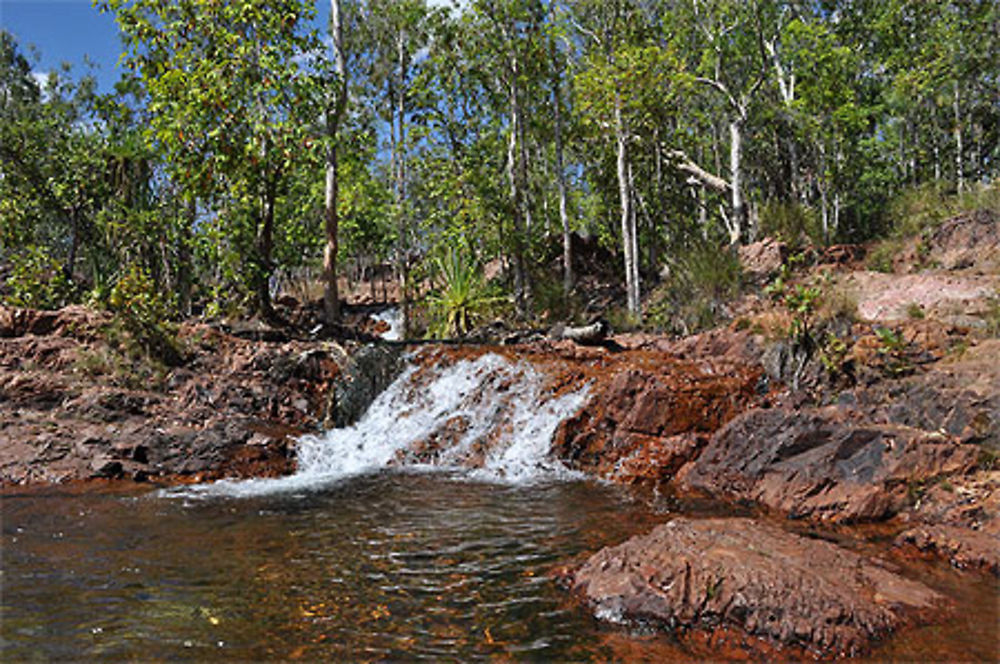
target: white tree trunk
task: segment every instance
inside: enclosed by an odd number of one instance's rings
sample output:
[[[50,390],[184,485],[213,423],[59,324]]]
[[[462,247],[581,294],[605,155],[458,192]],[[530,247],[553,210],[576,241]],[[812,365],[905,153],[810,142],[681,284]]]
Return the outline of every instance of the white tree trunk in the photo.
[[[624,264],[626,280],[627,304],[629,313],[637,318],[641,315],[639,297],[638,273],[636,267],[637,255],[634,235],[634,217],[632,213],[628,179],[627,152],[626,138],[621,111],[620,100],[616,94],[614,111],[617,151],[617,173],[619,188],[621,219],[621,226],[624,256]]]
[[[572,255],[572,247],[570,227],[567,206],[567,194],[563,155],[560,82],[558,73],[553,82],[554,126],[555,150],[559,204],[559,213],[562,229],[563,253],[563,295],[568,295],[573,286]]]
[[[730,238],[730,244],[734,245],[739,243],[744,230],[746,216],[741,186],[742,180],[742,118],[736,118],[729,121],[730,145],[730,182],[732,215],[728,227]]]
[[[337,211],[338,185],[338,167],[336,141],[340,122],[346,106],[347,85],[340,0],[331,0],[331,46],[336,72],[338,77],[336,95],[327,111],[326,128],[330,144],[327,150],[326,161],[324,208],[325,240],[323,269],[324,281],[324,317],[327,323],[339,322],[340,316],[339,297],[337,279],[338,227],[339,223]]]
[[[519,314],[523,316],[527,314],[529,297],[524,252],[525,233],[523,211],[523,195],[519,174],[520,151],[518,149],[521,119],[517,86],[516,81],[517,71],[516,58],[512,63],[511,79],[509,87],[510,119],[510,132],[507,159],[509,188],[512,210],[513,237],[512,242],[514,265],[514,277],[515,303]]]
[[[954,114],[954,133],[956,146],[955,163],[957,187],[960,193],[964,191],[963,147],[963,138],[961,114],[959,84],[956,79],[953,86],[954,92],[953,108]]]

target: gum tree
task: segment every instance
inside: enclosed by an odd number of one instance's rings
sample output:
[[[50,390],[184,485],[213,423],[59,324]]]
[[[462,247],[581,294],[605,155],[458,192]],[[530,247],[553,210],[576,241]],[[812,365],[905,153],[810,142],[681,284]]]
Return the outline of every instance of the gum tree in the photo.
[[[294,159],[304,147],[307,125],[317,113],[317,83],[298,65],[303,55],[315,49],[315,41],[305,28],[313,10],[302,0],[105,0],[97,5],[116,14],[126,47],[126,65],[137,73],[148,97],[146,138],[153,149],[164,157],[172,176],[191,199],[198,197],[214,202],[227,243],[239,250],[239,277],[252,293],[254,309],[269,321],[276,318],[270,299],[269,280],[274,271],[273,250],[279,203],[287,189]]]

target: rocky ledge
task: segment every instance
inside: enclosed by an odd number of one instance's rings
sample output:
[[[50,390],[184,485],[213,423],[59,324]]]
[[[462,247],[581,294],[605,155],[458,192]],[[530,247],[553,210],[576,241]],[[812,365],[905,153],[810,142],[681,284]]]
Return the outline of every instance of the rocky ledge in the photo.
[[[282,475],[294,469],[288,434],[318,429],[332,410],[328,395],[348,356],[337,344],[297,341],[250,341],[205,324],[183,325],[177,335],[185,356],[178,366],[169,367],[151,362],[130,348],[110,317],[78,306],[52,312],[0,308],[0,487],[31,483],[51,483],[98,478],[181,481],[191,479]]]
[[[783,656],[851,656],[864,653],[875,641],[908,622],[923,620],[948,609],[944,598],[923,584],[904,578],[879,561],[868,559],[829,542],[795,535],[769,523],[743,518],[693,519],[677,518],[625,543],[599,551],[563,580],[587,601],[598,618],[617,623],[659,625],[677,634],[682,641],[714,632],[744,634],[740,648],[746,653],[774,657],[776,649],[784,649]]]

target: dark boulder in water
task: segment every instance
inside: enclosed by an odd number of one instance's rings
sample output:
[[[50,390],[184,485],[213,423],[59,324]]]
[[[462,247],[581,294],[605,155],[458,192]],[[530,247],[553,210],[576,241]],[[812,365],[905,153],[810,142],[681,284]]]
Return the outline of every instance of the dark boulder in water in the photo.
[[[378,345],[366,345],[360,349],[351,357],[347,366],[337,378],[329,395],[324,424],[328,427],[345,427],[354,424],[362,417],[376,397],[390,385],[404,369],[406,363],[402,361],[402,350],[400,346]]]

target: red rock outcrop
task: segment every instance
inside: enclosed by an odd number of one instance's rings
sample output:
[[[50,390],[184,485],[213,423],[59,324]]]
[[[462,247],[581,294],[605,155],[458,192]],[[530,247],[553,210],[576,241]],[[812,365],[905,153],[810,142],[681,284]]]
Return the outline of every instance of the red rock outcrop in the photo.
[[[648,623],[668,629],[684,640],[694,635],[734,629],[761,640],[757,646],[751,638],[742,642],[751,654],[774,654],[769,645],[792,646],[822,656],[850,656],[862,653],[877,639],[904,624],[909,618],[933,613],[943,605],[943,598],[928,587],[900,576],[882,565],[828,542],[791,534],[769,523],[739,518],[695,520],[679,518],[617,546],[601,550],[568,575],[569,586],[589,603],[598,618],[620,623]]]
[[[224,476],[259,476],[289,473],[295,465],[285,434],[321,426],[327,389],[340,370],[336,359],[322,347],[304,342],[250,342],[205,326],[184,326],[179,334],[189,356],[183,367],[158,368],[111,344],[102,330],[110,318],[75,306],[52,313],[0,308],[0,486],[36,482],[59,482],[100,477],[142,479],[195,476],[205,479]]]
[[[709,365],[670,359],[666,356],[657,367],[629,366],[626,359],[618,371],[592,387],[592,394],[585,409],[559,426],[553,446],[555,453],[571,467],[610,480],[628,482],[643,480],[658,482],[669,480],[682,465],[693,458],[707,441],[709,435],[753,403],[759,372],[728,366],[724,373],[717,373]]]
[[[866,423],[850,410],[831,407],[819,409],[759,409],[740,416],[716,433],[698,458],[678,473],[678,485],[730,498],[757,502],[791,517],[806,517],[844,521],[879,520],[894,515],[908,503],[913,484],[967,471],[976,464],[980,448],[940,433],[931,433],[902,426]]]

